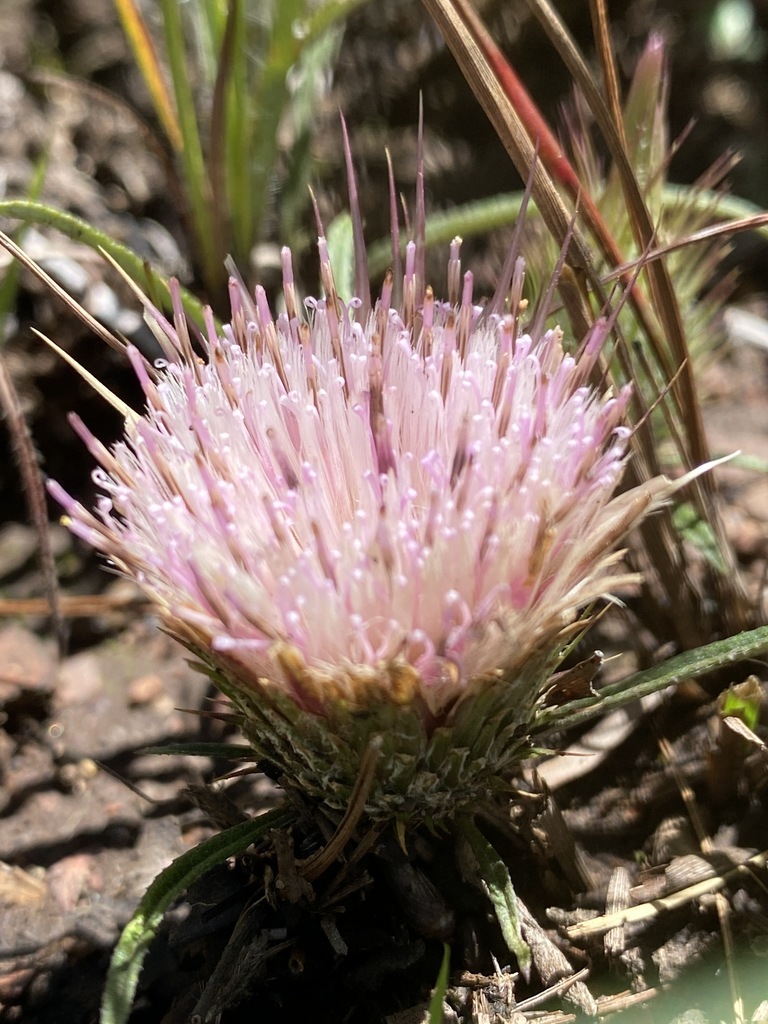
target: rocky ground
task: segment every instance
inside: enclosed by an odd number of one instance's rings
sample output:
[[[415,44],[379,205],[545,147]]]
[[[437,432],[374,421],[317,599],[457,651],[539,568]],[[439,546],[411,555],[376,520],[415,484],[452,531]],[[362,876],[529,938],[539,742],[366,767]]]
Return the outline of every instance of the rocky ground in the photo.
[[[505,841],[517,889],[538,923],[528,927],[554,960],[528,983],[510,973],[482,897],[458,882],[450,842],[425,836],[410,865],[443,895],[425,897],[427,924],[398,910],[404,889],[396,855],[385,847],[338,883],[322,882],[308,911],[300,900],[263,911],[242,944],[249,949],[263,930],[300,936],[259,960],[254,992],[233,995],[219,982],[200,995],[233,930],[248,925],[246,908],[263,873],[258,858],[215,872],[172,913],[148,961],[134,1019],[149,1024],[205,1019],[318,1022],[418,1021],[439,967],[441,949],[428,924],[446,900],[457,914],[448,1021],[564,1020],[594,1007],[578,986],[539,1005],[537,996],[564,975],[588,966],[601,1013],[632,1006],[642,1020],[667,1021],[686,1009],[710,1021],[735,1017],[727,965],[735,961],[747,1019],[767,996],[768,908],[764,851],[768,850],[765,753],[724,730],[711,695],[690,688],[561,740],[571,756],[548,760],[522,777],[520,803]],[[231,740],[222,722],[184,712],[217,708],[215,693],[160,631],[130,585],[108,577],[52,518],[51,537],[66,603],[68,645],[62,657],[45,616],[35,537],[4,433],[0,480],[0,1020],[64,1024],[95,1021],[111,948],[153,876],[214,829],[198,789],[227,768],[208,759],[144,753],[147,746],[192,739]],[[0,170],[6,195],[23,195],[40,154],[47,153],[45,199],[88,219],[183,277],[193,272],[164,191],[164,168],[157,154],[136,144],[136,124],[127,113],[76,87],[47,87],[40,69],[54,67],[53,54],[70,70],[146,106],[109,4],[100,0],[70,0],[63,4],[8,0],[0,8]],[[356,15],[337,83],[351,123],[367,124],[358,144],[366,155],[390,132],[405,162],[412,153],[414,90],[425,88],[435,203],[511,188],[508,163],[488,133],[474,135],[479,115],[466,116],[468,99],[433,35],[408,5],[394,13]],[[74,374],[29,335],[36,324],[130,401],[134,384],[117,356],[99,347],[42,287],[25,275],[7,326],[3,353],[47,473],[86,500],[91,492],[90,464],[65,422],[74,407],[100,437],[114,437],[120,425]],[[709,436],[715,453],[739,450],[763,462],[763,471],[741,465],[721,470],[724,517],[751,600],[764,602],[768,528],[768,347],[739,323],[703,379]],[[747,159],[736,180],[748,192],[768,145],[754,127],[764,82],[755,64],[710,63],[674,95],[673,123],[696,104],[705,117],[693,139],[689,181],[729,142],[747,141]],[[87,308],[129,337],[142,329],[129,298],[92,253],[44,229],[28,231],[23,243]],[[763,247],[741,240],[734,258],[743,272],[736,298],[759,319],[768,313]],[[651,21],[681,35],[687,5],[657,6],[627,3],[620,25],[629,55]],[[261,775],[224,783],[220,803],[250,813],[275,805],[275,787]],[[524,25],[531,74],[551,105],[563,92],[542,70],[541,47]],[[589,934],[589,918],[634,906],[637,922]],[[617,613],[601,638],[612,650],[633,649],[626,621]],[[727,114],[728,84],[747,93],[744,106]],[[490,4],[489,19],[508,34],[516,30],[502,10]],[[402,68],[401,81],[380,80],[386,61]],[[382,167],[374,156],[362,177],[375,183]],[[700,880],[710,891],[671,898]],[[317,144],[326,164],[334,147],[325,136]],[[765,665],[754,665],[758,687],[768,685]],[[342,189],[331,173],[325,202]],[[677,47],[683,71],[696,56]],[[756,41],[766,11],[757,3]],[[569,958],[567,971],[556,959],[558,948]]]

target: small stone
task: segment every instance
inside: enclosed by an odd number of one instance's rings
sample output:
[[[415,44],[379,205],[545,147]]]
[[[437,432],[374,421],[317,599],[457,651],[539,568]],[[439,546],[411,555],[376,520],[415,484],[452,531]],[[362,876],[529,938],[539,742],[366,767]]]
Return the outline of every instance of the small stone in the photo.
[[[89,882],[93,867],[94,857],[89,854],[75,854],[59,861],[50,868],[47,875],[48,890],[58,909],[63,913],[68,913],[75,909],[83,894],[90,889]]]
[[[2,668],[0,679],[0,708],[17,699],[24,693],[34,693],[38,695],[49,695],[54,688],[54,669],[55,665],[52,645],[44,643],[33,634],[18,624],[11,624],[0,629],[0,664]]]
[[[9,523],[0,530],[0,578],[6,578],[14,575],[23,569],[35,555],[39,547],[36,533],[31,527],[16,523]]]
[[[764,478],[755,481],[744,490],[741,500],[742,506],[747,514],[760,523],[764,524],[768,523],[768,479]]]
[[[104,689],[104,680],[99,657],[92,652],[82,652],[67,659],[62,663],[58,675],[55,699],[56,708],[60,708],[89,703],[102,696]]]
[[[129,702],[132,706],[147,704],[155,701],[165,693],[165,686],[163,678],[154,672],[139,677],[131,682],[128,687],[128,694]]]

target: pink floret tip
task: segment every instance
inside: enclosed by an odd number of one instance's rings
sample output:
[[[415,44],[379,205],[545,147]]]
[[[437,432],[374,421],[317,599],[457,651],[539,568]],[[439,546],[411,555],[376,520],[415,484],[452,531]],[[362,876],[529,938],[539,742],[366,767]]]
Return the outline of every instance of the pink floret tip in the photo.
[[[409,695],[437,718],[459,698],[524,661],[529,652],[559,643],[582,609],[612,587],[615,541],[649,505],[615,496],[626,458],[629,430],[623,425],[630,391],[615,393],[591,383],[607,325],[601,320],[570,354],[558,327],[529,335],[522,324],[523,264],[518,258],[506,311],[487,313],[474,301],[471,272],[459,277],[459,239],[451,247],[450,270],[459,304],[436,302],[430,289],[418,296],[412,246],[407,251],[402,289],[388,276],[372,312],[338,298],[325,242],[320,249],[325,298],[298,302],[289,249],[282,250],[285,311],[275,315],[262,288],[250,296],[236,279],[231,280],[232,321],[217,333],[211,314],[193,346],[178,319],[153,318],[171,358],[153,367],[130,351],[147,403],[144,415],[127,424],[125,439],[108,452],[78,426],[102,466],[96,477],[104,498],[94,515],[52,485],[76,532],[142,585],[178,636],[233,666],[242,686],[251,678],[285,688],[298,703],[320,711],[331,699],[365,704],[364,680],[374,677],[411,679]],[[403,294],[402,308],[391,306],[394,293]]]

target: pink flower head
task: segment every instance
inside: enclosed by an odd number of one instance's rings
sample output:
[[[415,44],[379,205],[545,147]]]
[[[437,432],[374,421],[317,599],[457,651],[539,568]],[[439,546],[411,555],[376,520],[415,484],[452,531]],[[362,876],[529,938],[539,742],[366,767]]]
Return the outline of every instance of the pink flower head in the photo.
[[[402,308],[393,308],[391,273],[372,312],[338,299],[323,238],[319,243],[326,297],[297,304],[289,250],[283,250],[284,311],[275,316],[260,286],[253,297],[231,279],[231,322],[219,333],[210,314],[195,355],[178,301],[173,325],[153,310],[154,327],[168,357],[151,367],[134,348],[128,352],[146,394],[146,412],[127,421],[125,438],[109,453],[75,418],[74,423],[103,467],[94,476],[103,493],[95,515],[51,485],[71,520],[72,529],[143,587],[172,631],[245,687],[278,687],[305,711],[322,714],[335,701],[360,709],[371,699],[417,704],[431,721],[440,720],[456,702],[502,676],[510,677],[532,658],[559,651],[583,608],[610,588],[615,541],[649,505],[649,499],[613,496],[622,473],[629,431],[622,423],[629,396],[594,385],[596,359],[609,326],[601,319],[570,355],[559,329],[544,330],[542,316],[521,327],[523,260],[514,262],[508,311],[485,311],[473,301],[471,273],[466,273],[458,304],[438,303],[428,288],[418,303],[413,242],[407,249]],[[453,246],[451,272],[456,277],[459,247]]]

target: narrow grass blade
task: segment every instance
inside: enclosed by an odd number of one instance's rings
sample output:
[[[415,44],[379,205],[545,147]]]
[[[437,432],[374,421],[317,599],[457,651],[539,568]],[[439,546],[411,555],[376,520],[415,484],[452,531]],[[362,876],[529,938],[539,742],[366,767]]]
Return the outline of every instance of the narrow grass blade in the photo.
[[[210,87],[215,80],[217,72],[218,56],[226,28],[226,24],[231,12],[231,4],[223,3],[219,0],[196,0],[191,11],[194,26],[195,52],[206,86]]]
[[[9,237],[4,232],[0,231],[0,245],[18,261],[39,279],[55,295],[78,316],[87,327],[116,351],[122,353],[124,347],[121,341],[97,320],[74,299],[34,260]]]
[[[316,127],[319,95],[326,89],[342,42],[344,26],[334,19],[321,33],[315,34],[310,28],[302,43],[302,50],[293,75],[290,102],[291,145],[281,156],[280,201],[275,211],[279,220],[279,236],[296,254],[305,249],[310,242],[306,221],[307,199],[311,182],[317,171],[312,145]],[[316,13],[321,15],[327,8],[341,5],[323,4]]]
[[[270,829],[286,826],[292,819],[291,813],[282,807],[254,819],[250,819],[213,836],[173,861],[151,884],[130,922],[126,926],[112,955],[101,1012],[101,1024],[125,1024],[129,1017],[142,963],[165,912],[173,900],[212,867],[231,856],[242,853],[249,845]]]
[[[367,0],[326,0],[307,16],[305,20],[297,26],[304,45],[308,44],[318,39],[323,33],[362,6]]]
[[[277,188],[281,198],[276,210],[282,239],[296,251],[307,243],[303,219],[309,180],[313,169],[311,135],[315,127],[318,92],[324,89],[341,41],[344,19],[366,0],[331,0],[315,6],[306,0],[282,0],[271,5],[270,20],[254,43],[248,31],[248,52],[258,54],[258,61],[251,60],[252,71],[235,57],[227,113],[226,154],[229,205],[235,252],[247,253],[262,233]],[[288,113],[292,143],[287,151],[280,152],[280,125]]]
[[[21,263],[15,262],[8,266],[0,284],[0,346],[4,341],[2,318],[13,312],[16,306],[21,268]],[[44,153],[36,163],[33,176],[27,191],[28,201],[37,201],[42,190],[48,165],[48,154]],[[25,227],[21,226],[10,237],[14,243],[22,246]]]
[[[27,223],[52,227],[74,241],[80,242],[95,250],[104,250],[137,284],[149,279],[149,286],[157,290],[167,303],[167,308],[172,308],[167,278],[131,249],[76,216],[41,203],[24,200],[0,200],[0,216],[17,219]],[[204,305],[183,287],[181,293],[185,311],[199,323],[203,322]]]
[[[234,220],[247,222],[250,237],[250,212],[251,196],[248,187],[248,158],[242,143],[247,136],[247,110],[242,109],[243,99],[248,97],[247,63],[249,54],[244,33],[244,16],[242,0],[230,1],[216,61],[216,72],[210,118],[208,163],[216,221],[225,238],[231,238]],[[231,254],[237,264],[248,254],[235,247]],[[239,196],[236,206],[230,203],[228,193],[233,185],[232,194]]]
[[[489,62],[489,51],[494,45],[470,4],[464,0],[421,0],[440,30],[468,82],[523,179],[532,178],[532,194],[550,233],[559,245],[570,236],[569,262],[585,274],[592,263],[590,250],[579,229],[573,226],[573,219],[542,159],[537,160],[535,147],[529,135],[525,121],[515,106],[515,99],[522,102],[519,91],[513,99],[497,79],[496,70]],[[553,145],[553,153],[561,150]]]
[[[537,717],[533,732],[538,737],[556,730],[578,724],[672,685],[702,676],[729,665],[763,657],[768,654],[768,626],[763,626],[673,657],[661,664],[635,674],[627,679],[605,687],[596,696],[581,699],[558,707],[541,711]]]
[[[92,374],[73,357],[40,331],[32,328],[33,332],[55,352],[60,359],[74,369],[88,385],[91,389],[115,409],[124,419],[128,423],[136,422],[140,415],[124,402],[101,382],[96,376]]]
[[[224,282],[224,254],[216,223],[212,213],[212,200],[210,183],[205,163],[190,80],[181,5],[175,0],[160,0],[166,49],[176,102],[183,144],[180,152],[202,270],[209,288],[216,294]]]
[[[626,150],[626,140],[624,132],[624,121],[622,115],[615,56],[612,43],[605,0],[590,0],[590,10],[593,28],[593,34],[603,74],[603,82],[609,105],[612,118]]]
[[[638,248],[645,249],[652,244],[655,230],[629,159],[608,107],[587,64],[554,7],[545,0],[525,0],[546,32],[574,80],[583,92],[600,128],[620,177],[625,199],[632,215],[631,220],[636,232]],[[649,279],[654,296],[654,307],[662,325],[665,342],[669,345],[677,365],[683,368],[679,381],[681,415],[688,431],[689,451],[685,453],[691,465],[707,461],[709,457],[689,355],[675,292],[667,269],[663,262],[655,262],[648,267]],[[670,380],[673,372],[667,351],[659,345],[654,331],[647,339],[654,344],[655,356]]]
[[[679,239],[670,240],[640,257],[644,263],[659,259],[687,247],[744,231],[752,231],[768,241],[768,213],[748,201],[730,195],[673,184],[665,184],[662,191],[662,209],[672,212],[684,200],[692,209],[710,217],[712,225]],[[455,236],[466,237],[484,233],[514,223],[519,215],[523,198],[522,192],[500,194],[454,207],[431,215],[426,224],[426,246],[449,243]],[[368,250],[369,266],[372,276],[383,274],[391,262],[391,239],[385,238],[372,243]],[[636,269],[640,259],[635,259],[614,268],[600,279],[605,285]],[[528,217],[541,216],[532,200],[528,206]],[[400,247],[405,250],[405,238]]]
[[[444,1017],[443,1008],[448,985],[450,965],[450,947],[448,943],[444,943],[443,957],[435,986],[430,1000],[428,1012],[428,1024],[442,1024]]]
[[[271,194],[271,185],[279,146],[278,131],[288,98],[288,73],[300,55],[303,42],[297,38],[296,26],[302,22],[306,8],[305,0],[280,0],[274,7],[269,42],[255,87],[252,108],[253,122],[247,143],[248,149],[247,158],[250,169],[250,187],[253,204],[251,225],[233,223],[237,247],[247,251],[261,231]],[[240,191],[230,197],[230,204],[234,210],[241,195]],[[250,234],[245,234],[246,226]]]
[[[430,215],[427,220],[425,241],[427,246],[450,243],[457,235],[464,238],[477,234],[482,234],[514,222],[519,215],[523,200],[523,192],[506,193],[454,207],[446,211]],[[368,251],[369,269],[372,276],[383,274],[392,262],[391,239],[387,237],[372,244]],[[529,216],[536,216],[539,211],[534,211],[533,203],[529,203]],[[404,253],[407,239],[403,238],[400,247]]]
[[[471,819],[464,817],[458,823],[459,830],[468,843],[478,865],[480,877],[485,884],[505,941],[509,949],[516,957],[521,970],[527,973],[531,962],[531,952],[522,935],[521,922],[517,899],[506,864]]]
[[[173,149],[179,153],[183,147],[183,139],[174,104],[166,84],[164,73],[153,42],[151,32],[135,0],[114,0],[115,7],[135,60],[149,92],[158,118]]]

